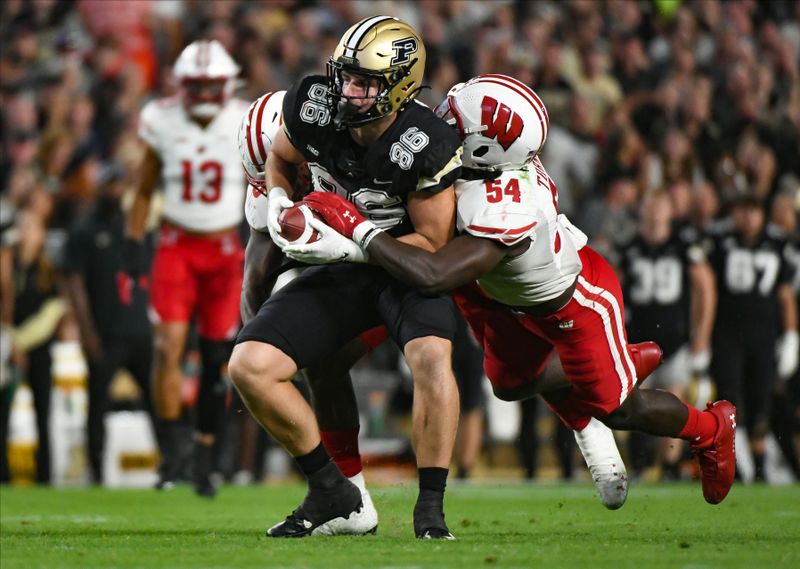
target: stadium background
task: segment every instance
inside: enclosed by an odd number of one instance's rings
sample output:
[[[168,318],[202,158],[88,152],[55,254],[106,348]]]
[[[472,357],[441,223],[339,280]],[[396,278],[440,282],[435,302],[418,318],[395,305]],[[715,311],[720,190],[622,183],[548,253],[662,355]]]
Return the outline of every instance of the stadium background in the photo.
[[[800,5],[796,2],[708,1],[362,2],[121,0],[39,1],[6,0],[0,7],[0,83],[2,138],[0,223],[5,250],[13,249],[22,220],[37,220],[47,229],[41,260],[54,280],[53,299],[59,299],[58,279],[64,241],[69,228],[94,205],[99,187],[112,177],[133,189],[142,152],[136,133],[138,111],[150,99],[175,93],[170,67],[185,44],[202,37],[220,40],[243,68],[238,96],[251,101],[267,91],[284,89],[304,74],[321,72],[341,33],[354,21],[379,12],[399,16],[420,31],[428,50],[426,78],[430,87],[420,98],[429,105],[438,104],[452,84],[483,72],[510,74],[532,86],[547,104],[553,126],[543,153],[543,162],[559,186],[560,208],[588,233],[595,248],[608,253],[612,240],[636,230],[637,207],[643,194],[658,189],[669,191],[679,217],[701,229],[724,215],[729,201],[742,193],[755,193],[774,220],[795,234],[800,182],[800,78]],[[61,459],[54,459],[58,482],[85,482],[80,460],[82,370],[77,329],[62,298],[63,317],[52,327],[56,357],[52,412]],[[389,398],[401,376],[394,352],[382,351],[357,369],[367,434],[380,435],[402,432],[401,417],[391,417]],[[12,458],[12,472],[21,482],[34,480],[29,394],[18,387],[25,374],[25,357],[5,346],[3,398],[29,413],[11,427],[26,431]],[[8,284],[16,277],[7,264],[2,267],[4,325],[15,303]],[[489,461],[504,475],[517,475],[515,455],[500,453]],[[494,421],[494,434],[512,441],[516,423]],[[117,386],[118,409],[125,409],[132,394],[122,379]],[[147,458],[133,452],[132,467],[149,465]],[[188,354],[186,375],[192,377],[193,354]],[[402,438],[389,445],[397,450]]]

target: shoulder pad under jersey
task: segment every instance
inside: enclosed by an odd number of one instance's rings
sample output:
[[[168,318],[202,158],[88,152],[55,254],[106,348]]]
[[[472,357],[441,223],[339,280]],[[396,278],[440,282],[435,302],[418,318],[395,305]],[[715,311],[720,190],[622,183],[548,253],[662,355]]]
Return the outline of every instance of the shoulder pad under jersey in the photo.
[[[519,175],[521,171],[507,171],[500,178],[490,181],[476,180],[456,182],[456,192],[458,197],[457,214],[458,229],[477,237],[492,239],[510,246],[532,235],[538,222],[532,183],[526,174]]]
[[[161,151],[161,142],[164,137],[164,128],[169,128],[169,114],[180,110],[180,101],[175,97],[154,100],[147,103],[142,109],[139,116],[138,131],[139,137],[153,149],[159,152]]]

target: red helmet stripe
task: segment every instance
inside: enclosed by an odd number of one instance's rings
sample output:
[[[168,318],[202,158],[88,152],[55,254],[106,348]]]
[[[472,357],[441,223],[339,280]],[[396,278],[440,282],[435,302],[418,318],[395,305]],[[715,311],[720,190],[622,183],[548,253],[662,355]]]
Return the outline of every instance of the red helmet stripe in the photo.
[[[532,96],[536,103],[540,106],[544,113],[549,128],[549,116],[546,107],[532,88],[513,77],[499,74],[488,74],[487,77],[499,78],[500,79],[505,79],[521,88]]]
[[[252,134],[253,116],[255,109],[259,102],[259,100],[255,100],[251,105],[248,113],[247,126],[247,131],[246,136],[248,152],[250,156],[251,160],[253,164],[257,164],[258,161],[255,155],[252,139]]]
[[[455,101],[455,97],[453,95],[449,95],[448,98],[449,107],[450,111],[453,115],[456,121],[457,126],[460,139],[464,139],[465,135],[464,131],[463,122]]]
[[[492,83],[504,86],[514,91],[522,96],[532,107],[536,113],[542,126],[543,132],[543,142],[547,135],[549,126],[549,118],[546,110],[540,99],[536,96],[530,88],[515,79],[502,75],[493,74],[495,75],[481,75],[476,79],[475,83],[485,82]]]
[[[275,94],[273,92],[263,96],[263,101],[258,111],[255,127],[256,140],[261,157],[262,156],[265,162],[267,157],[267,152],[264,146],[261,134],[263,129],[261,129],[263,113],[268,101]]]

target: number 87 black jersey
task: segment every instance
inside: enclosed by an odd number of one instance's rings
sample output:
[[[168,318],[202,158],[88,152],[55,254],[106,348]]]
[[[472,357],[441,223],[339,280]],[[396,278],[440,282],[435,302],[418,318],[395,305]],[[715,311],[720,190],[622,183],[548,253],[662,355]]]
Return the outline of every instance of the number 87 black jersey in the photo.
[[[413,101],[398,112],[395,120],[377,141],[367,147],[356,144],[347,129],[339,130],[335,128],[326,102],[327,78],[323,76],[309,76],[294,85],[286,94],[283,105],[284,128],[290,140],[307,161],[315,191],[333,191],[353,202],[365,217],[394,236],[403,235],[415,231],[407,215],[406,205],[408,193],[417,191],[438,192],[450,187],[460,174],[461,142],[453,129],[424,105]]]
[[[774,336],[780,328],[780,318],[777,292],[779,285],[792,282],[792,268],[788,259],[788,245],[784,235],[776,228],[768,225],[753,243],[744,243],[732,228],[725,228],[716,235],[713,241],[713,249],[709,257],[717,277],[718,294],[717,327],[729,327],[756,337],[760,336],[767,338]]]

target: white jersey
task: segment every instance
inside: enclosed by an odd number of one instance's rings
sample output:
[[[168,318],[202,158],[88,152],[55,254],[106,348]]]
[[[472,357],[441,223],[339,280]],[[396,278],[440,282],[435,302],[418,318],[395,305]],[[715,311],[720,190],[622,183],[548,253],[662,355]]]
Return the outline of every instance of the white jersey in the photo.
[[[192,121],[178,98],[172,97],[149,102],[143,109],[140,116],[139,135],[161,158],[165,202],[163,214],[165,218],[189,230],[200,232],[211,232],[235,226],[241,221],[246,182],[237,150],[237,133],[243,115],[247,108],[247,102],[232,98],[204,129]]]
[[[504,171],[496,180],[460,180],[454,185],[458,200],[457,213],[457,227],[460,232],[498,241],[509,246],[526,239],[532,241],[529,247],[522,255],[506,259],[490,272],[478,280],[480,287],[495,300],[511,306],[527,306],[539,304],[557,297],[572,284],[583,267],[577,251],[586,244],[586,236],[569,222],[565,215],[557,213],[557,189],[537,157],[526,169]]]

